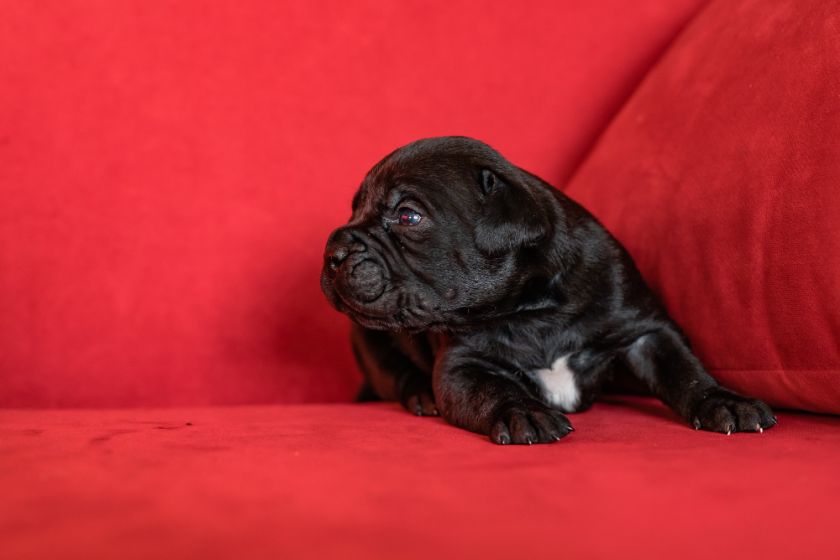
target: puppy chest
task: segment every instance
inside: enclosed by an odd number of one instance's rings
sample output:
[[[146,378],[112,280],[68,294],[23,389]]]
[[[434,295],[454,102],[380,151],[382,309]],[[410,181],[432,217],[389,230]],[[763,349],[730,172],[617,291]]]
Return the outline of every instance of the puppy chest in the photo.
[[[539,369],[534,372],[536,380],[542,391],[543,396],[548,403],[566,412],[572,412],[579,406],[581,398],[580,391],[573,371],[569,368],[568,363],[569,355],[555,359],[550,368]]]

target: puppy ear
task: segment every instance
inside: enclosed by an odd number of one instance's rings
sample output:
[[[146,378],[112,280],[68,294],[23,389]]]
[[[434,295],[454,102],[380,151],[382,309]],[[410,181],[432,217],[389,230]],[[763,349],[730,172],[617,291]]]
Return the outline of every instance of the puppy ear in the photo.
[[[491,256],[501,255],[521,248],[535,246],[549,234],[550,224],[547,210],[528,189],[526,185],[506,180],[499,175],[486,168],[480,171],[479,181],[483,197],[483,207],[475,228],[475,242],[480,251]]]

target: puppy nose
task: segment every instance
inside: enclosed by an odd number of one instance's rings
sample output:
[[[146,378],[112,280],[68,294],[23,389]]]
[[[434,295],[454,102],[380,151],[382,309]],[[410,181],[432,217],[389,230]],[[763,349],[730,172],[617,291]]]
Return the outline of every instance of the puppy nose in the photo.
[[[326,255],[329,267],[334,271],[338,269],[341,264],[346,258],[350,253],[349,249],[345,246],[339,246],[330,253]]]
[[[366,251],[367,247],[361,240],[358,233],[348,228],[341,228],[333,233],[328,241],[325,256],[326,263],[331,271],[335,272],[347,258],[352,254]]]

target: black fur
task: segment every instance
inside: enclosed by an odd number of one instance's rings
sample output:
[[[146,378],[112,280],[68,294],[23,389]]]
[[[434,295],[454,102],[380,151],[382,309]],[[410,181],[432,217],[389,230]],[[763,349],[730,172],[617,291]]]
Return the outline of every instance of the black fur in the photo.
[[[720,387],[691,352],[688,341],[644,282],[627,252],[586,210],[537,177],[517,167],[484,143],[459,136],[419,140],[391,153],[368,173],[353,201],[352,220],[329,236],[321,282],[323,291],[334,307],[352,317],[352,346],[367,380],[359,398],[395,399],[418,415],[440,415],[455,425],[490,436],[495,443],[553,442],[573,431],[563,412],[577,412],[592,405],[605,381],[618,372],[630,372],[694,427],[720,432],[759,431],[777,422],[767,405]],[[579,400],[565,409],[549,400],[535,371],[548,368],[563,355],[579,390]],[[423,218],[416,224],[400,223],[400,213],[419,212]]]

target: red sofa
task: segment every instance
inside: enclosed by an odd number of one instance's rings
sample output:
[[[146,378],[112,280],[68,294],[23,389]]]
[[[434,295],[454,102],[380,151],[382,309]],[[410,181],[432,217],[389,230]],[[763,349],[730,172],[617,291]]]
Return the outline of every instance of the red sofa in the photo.
[[[0,558],[382,558],[654,557],[827,558],[840,556],[833,505],[840,496],[840,189],[840,12],[833,1],[665,0],[529,3],[523,7],[477,2],[330,2],[67,2],[6,4],[0,31],[0,276]],[[419,137],[456,133],[478,137],[587,205],[624,242],[713,372],[732,387],[764,398],[778,409],[779,425],[763,434],[721,435],[694,431],[651,398],[610,397],[572,420],[578,431],[555,445],[500,447],[436,419],[414,417],[393,404],[348,404],[360,380],[347,343],[347,321],[328,307],[317,285],[326,234],[347,217],[351,195],[367,168],[391,149]]]

